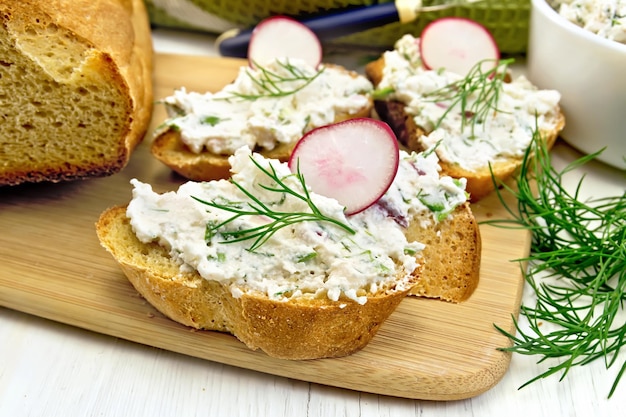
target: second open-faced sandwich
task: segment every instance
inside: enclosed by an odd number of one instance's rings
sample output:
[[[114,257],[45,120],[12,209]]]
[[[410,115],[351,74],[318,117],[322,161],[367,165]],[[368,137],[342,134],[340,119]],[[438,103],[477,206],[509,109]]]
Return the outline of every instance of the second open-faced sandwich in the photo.
[[[472,202],[481,199],[494,189],[494,180],[501,181],[511,176],[521,164],[525,152],[536,133],[551,147],[564,125],[564,117],[559,106],[560,94],[553,90],[540,90],[522,75],[512,78],[510,72],[511,59],[501,59],[490,35],[478,24],[467,19],[445,18],[434,22],[424,30],[420,39],[408,34],[398,40],[394,48],[366,66],[366,74],[376,87],[375,96],[375,108],[380,118],[390,125],[403,145],[412,150],[421,151],[437,145],[436,149],[444,174],[457,178],[466,178]]]

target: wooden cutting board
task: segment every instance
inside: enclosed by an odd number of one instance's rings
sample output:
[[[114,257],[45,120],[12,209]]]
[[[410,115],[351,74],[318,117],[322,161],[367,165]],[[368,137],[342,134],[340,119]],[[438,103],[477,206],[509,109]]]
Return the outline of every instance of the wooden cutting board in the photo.
[[[302,361],[277,360],[249,350],[232,336],[215,332],[193,331],[163,317],[137,294],[107,252],[100,247],[93,225],[101,212],[109,206],[127,203],[131,197],[130,178],[136,178],[153,185],[158,193],[175,188],[183,181],[148,154],[149,136],[134,154],[130,163],[122,172],[111,177],[60,184],[37,184],[0,188],[0,305],[74,326],[195,357],[291,378],[367,392],[414,399],[453,400],[476,396],[494,386],[509,368],[510,355],[497,349],[509,345],[508,339],[497,332],[493,324],[513,332],[513,318],[518,315],[523,283],[519,263],[511,261],[528,255],[530,240],[528,232],[481,225],[483,248],[480,284],[470,300],[456,305],[435,300],[407,298],[384,324],[371,343],[360,352],[345,358]],[[163,98],[181,86],[194,91],[217,90],[234,78],[241,61],[229,59],[167,55],[157,55],[155,67],[156,99]],[[479,220],[504,217],[505,212],[494,195],[472,207]],[[152,127],[161,123],[165,116],[162,106],[156,105]]]

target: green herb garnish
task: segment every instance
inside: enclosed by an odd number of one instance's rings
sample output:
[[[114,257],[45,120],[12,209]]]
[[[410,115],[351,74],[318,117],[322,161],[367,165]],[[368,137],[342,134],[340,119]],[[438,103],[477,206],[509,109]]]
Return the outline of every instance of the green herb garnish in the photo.
[[[258,86],[260,91],[258,94],[247,94],[232,92],[233,97],[245,100],[255,100],[268,97],[275,98],[288,96],[296,93],[309,85],[324,72],[325,67],[321,67],[312,75],[308,75],[300,69],[289,62],[289,60],[276,60],[277,64],[287,71],[287,75],[280,74],[260,65],[255,62],[254,65],[261,73],[258,79],[251,73],[250,69],[246,69],[246,73],[250,78],[254,84]]]
[[[372,98],[375,100],[381,100],[385,99],[396,91],[394,87],[384,87],[386,88],[377,89],[372,92]]]
[[[427,102],[445,103],[447,109],[435,124],[435,129],[439,126],[448,114],[458,105],[461,113],[461,129],[465,128],[469,119],[473,135],[476,124],[483,124],[491,112],[496,112],[500,94],[507,72],[508,66],[515,61],[511,58],[497,61],[494,67],[488,70],[483,69],[484,64],[489,64],[493,60],[483,60],[478,62],[463,79],[458,80],[423,96]]]
[[[324,215],[314,203],[311,198],[305,180],[298,166],[297,173],[290,175],[295,175],[302,188],[302,192],[290,188],[278,175],[271,163],[268,169],[263,167],[251,156],[251,160],[262,173],[273,180],[274,186],[259,184],[263,189],[280,194],[282,200],[287,194],[306,202],[311,212],[286,212],[274,210],[267,204],[260,200],[236,181],[231,178],[231,182],[251,201],[233,202],[218,200],[207,201],[192,196],[195,200],[210,207],[233,213],[235,214],[223,222],[208,223],[206,230],[205,237],[211,238],[218,232],[224,239],[223,243],[234,243],[254,239],[254,241],[248,250],[253,252],[270,239],[278,230],[296,223],[308,221],[331,223],[343,229],[351,234],[355,234],[354,230],[348,225],[334,218]],[[263,216],[271,220],[261,226],[237,230],[221,230],[235,220],[245,216]]]
[[[515,228],[526,228],[532,232],[531,254],[519,262],[529,262],[524,278],[537,295],[536,306],[522,305],[521,312],[528,320],[530,329],[526,331],[515,321],[517,336],[495,326],[513,342],[513,346],[501,350],[542,357],[539,363],[551,358],[562,358],[560,362],[524,384],[525,386],[539,379],[560,372],[563,379],[570,369],[599,359],[604,360],[607,369],[617,363],[619,353],[626,344],[626,324],[622,316],[626,299],[626,195],[583,201],[579,198],[583,178],[571,194],[562,185],[563,176],[597,156],[599,152],[581,158],[558,172],[552,167],[549,151],[536,131],[532,142],[526,153],[521,171],[514,187],[504,185],[503,191],[497,191],[502,203],[514,219],[508,220],[491,220],[486,223]],[[609,393],[610,398],[626,370],[626,360],[623,361]],[[505,191],[513,194],[517,201],[517,208],[509,207],[502,196]]]
[[[432,212],[433,212],[438,223],[446,219],[449,215],[457,207],[451,204],[446,210],[446,206],[445,202],[450,199],[448,193],[443,196],[434,196],[430,194],[424,194],[420,191],[416,196],[416,197],[420,202],[422,204]],[[440,201],[443,197],[446,201]]]
[[[216,257],[210,256],[207,257],[208,259],[217,261],[218,262],[222,263],[226,261],[226,255],[222,253],[218,253]]]
[[[297,258],[296,262],[301,263],[303,263],[313,259],[317,257],[317,252],[311,252],[309,253],[304,255]]]
[[[413,248],[407,248],[409,247],[405,248],[404,249],[404,254],[409,255],[413,255],[417,254],[418,251],[417,250]]]
[[[206,116],[201,119],[201,123],[206,124],[207,124],[213,127],[215,126],[222,121],[227,119],[221,119],[220,117],[216,116]]]

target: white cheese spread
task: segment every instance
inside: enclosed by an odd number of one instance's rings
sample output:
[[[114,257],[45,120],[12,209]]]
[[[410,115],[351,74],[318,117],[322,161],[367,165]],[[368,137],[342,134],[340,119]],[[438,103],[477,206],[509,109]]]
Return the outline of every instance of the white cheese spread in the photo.
[[[279,144],[293,144],[311,129],[332,123],[338,114],[356,114],[368,105],[372,84],[364,77],[334,66],[312,67],[302,60],[282,58],[260,68],[242,67],[235,80],[216,93],[206,93],[188,92],[183,88],[164,100],[169,117],[164,126],[179,129],[182,140],[192,152],[197,153],[207,150],[215,154],[229,155],[242,146],[257,149],[272,150]]]
[[[439,144],[435,150],[441,160],[455,164],[469,171],[484,169],[490,163],[522,156],[529,145],[536,127],[541,131],[551,131],[555,126],[560,94],[553,90],[539,90],[522,75],[508,83],[502,83],[497,98],[493,100],[492,108],[483,115],[468,115],[467,109],[471,109],[479,99],[478,94],[483,88],[479,83],[472,92],[467,95],[464,107],[451,96],[443,97],[441,92],[451,85],[466,80],[463,76],[444,70],[427,70],[421,64],[417,39],[410,35],[404,35],[396,44],[394,50],[385,52],[383,77],[376,90],[389,93],[386,97],[406,104],[405,110],[426,133],[419,139],[427,148]]]
[[[562,17],[587,30],[604,38],[626,44],[626,0],[550,0],[549,3]]]
[[[444,218],[466,200],[465,181],[439,176],[438,160],[434,152],[419,154],[402,153],[400,166],[394,182],[387,193],[371,207],[355,215],[345,216],[343,207],[335,200],[310,192],[310,200],[324,216],[348,226],[348,230],[328,221],[300,221],[279,229],[262,245],[250,251],[254,239],[230,242],[226,234],[269,224],[271,218],[263,215],[248,215],[229,221],[234,213],[218,208],[211,207],[197,200],[247,208],[254,203],[241,189],[245,190],[273,211],[287,213],[313,213],[307,202],[289,193],[267,190],[278,185],[275,179],[261,171],[256,164],[267,170],[275,169],[276,177],[297,194],[303,195],[302,185],[297,176],[291,173],[287,164],[265,158],[242,146],[230,159],[233,174],[232,181],[188,182],[180,186],[178,190],[160,194],[153,192],[151,186],[133,178],[133,197],[126,211],[135,233],[142,242],[157,242],[169,250],[171,257],[180,263],[183,269],[196,270],[203,278],[228,283],[235,298],[248,291],[264,294],[273,299],[287,300],[293,297],[325,297],[337,301],[343,296],[363,304],[367,299],[364,293],[375,293],[380,289],[401,290],[410,283],[410,274],[418,267],[419,253],[425,246],[418,242],[408,242],[403,232],[409,219],[421,216],[425,227]],[[224,222],[223,227],[211,228]]]

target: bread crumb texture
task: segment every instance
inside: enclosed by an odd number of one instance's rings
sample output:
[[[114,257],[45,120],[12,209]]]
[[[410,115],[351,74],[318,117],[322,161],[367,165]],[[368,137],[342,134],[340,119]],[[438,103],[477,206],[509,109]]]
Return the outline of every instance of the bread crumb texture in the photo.
[[[453,214],[443,221],[426,228],[416,226],[417,222],[413,222],[406,231],[407,239],[414,239],[426,245],[423,254],[425,262],[421,276],[416,285],[411,289],[409,294],[429,298],[435,298],[454,303],[459,303],[469,298],[478,285],[480,272],[482,242],[479,227],[468,203],[458,207]]]
[[[95,47],[90,41],[64,26],[54,17],[58,0],[47,4],[53,11],[45,11],[40,6],[46,2],[31,0],[0,0],[0,185],[11,185],[23,182],[58,181],[90,176],[101,176],[116,172],[126,163],[128,152],[124,139],[130,130],[132,120],[133,104],[127,85],[111,55]]]

